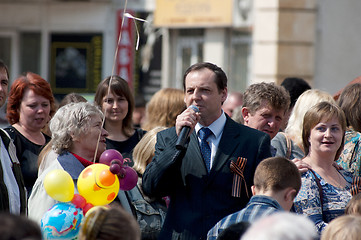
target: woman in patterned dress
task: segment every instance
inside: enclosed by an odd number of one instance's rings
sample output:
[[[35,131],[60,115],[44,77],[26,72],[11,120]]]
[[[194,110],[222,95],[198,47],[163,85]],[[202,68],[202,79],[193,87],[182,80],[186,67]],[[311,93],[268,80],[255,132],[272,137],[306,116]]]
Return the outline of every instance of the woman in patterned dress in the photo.
[[[344,170],[340,170],[334,166],[334,162],[339,157],[344,145],[344,135],[346,128],[346,120],[343,112],[337,105],[327,102],[321,102],[313,107],[305,114],[303,126],[302,138],[306,156],[303,161],[310,165],[311,169],[302,174],[302,184],[301,189],[294,202],[295,212],[307,215],[315,224],[320,234],[330,221],[343,214],[346,206],[351,197],[350,189],[352,182],[352,174]]]

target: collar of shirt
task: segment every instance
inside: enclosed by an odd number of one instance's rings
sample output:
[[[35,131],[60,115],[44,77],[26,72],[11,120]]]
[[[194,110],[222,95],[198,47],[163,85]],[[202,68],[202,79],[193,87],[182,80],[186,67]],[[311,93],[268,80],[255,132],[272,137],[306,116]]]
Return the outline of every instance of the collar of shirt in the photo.
[[[219,144],[227,118],[222,109],[222,113],[220,117],[211,124],[212,125],[207,126],[212,132],[213,133],[208,139],[208,141],[211,147],[211,167],[213,166],[214,158],[216,154]],[[197,123],[195,127],[196,135],[197,133],[199,144],[201,141],[199,137],[198,132],[202,127],[205,127],[198,123]]]
[[[93,164],[93,162],[91,162],[85,159],[74,153],[70,153],[73,155],[78,159],[81,164],[85,167],[89,166]]]
[[[220,139],[220,137],[223,131],[226,121],[226,117],[222,109],[222,113],[221,116],[210,125],[208,126],[207,126],[212,132],[214,134],[209,137],[212,139]],[[198,132],[201,128],[206,127],[198,123],[197,123],[195,127],[195,130],[198,137]]]

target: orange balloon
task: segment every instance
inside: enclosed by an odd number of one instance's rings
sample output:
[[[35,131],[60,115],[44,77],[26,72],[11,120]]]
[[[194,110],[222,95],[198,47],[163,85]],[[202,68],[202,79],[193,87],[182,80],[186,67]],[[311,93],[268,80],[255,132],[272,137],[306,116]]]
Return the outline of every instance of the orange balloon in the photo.
[[[114,183],[117,179],[116,180],[116,175],[110,172],[110,170],[106,169],[108,170],[104,170],[100,172],[99,176],[99,180],[102,185],[106,186],[110,186],[114,184]]]

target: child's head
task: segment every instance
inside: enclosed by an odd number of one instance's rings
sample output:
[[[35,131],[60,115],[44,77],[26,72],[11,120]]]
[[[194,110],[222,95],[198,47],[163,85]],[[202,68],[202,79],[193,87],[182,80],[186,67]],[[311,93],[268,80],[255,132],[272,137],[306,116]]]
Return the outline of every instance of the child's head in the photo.
[[[321,236],[321,240],[333,240],[354,239],[360,239],[361,229],[361,218],[360,216],[352,215],[344,215],[336,218],[329,223],[326,227]]]
[[[293,200],[296,196],[300,189],[301,185],[301,179],[299,171],[295,164],[291,161],[283,157],[270,157],[260,162],[256,169],[254,177],[254,185],[253,189],[255,194],[259,194],[268,195],[275,198],[285,210],[289,210],[292,205]],[[284,201],[288,202],[285,206]],[[285,198],[287,194],[287,200]]]
[[[87,213],[86,217],[82,223],[78,239],[81,240],[141,240],[141,232],[138,224],[135,218],[131,214],[127,212],[121,207],[117,205],[113,205],[111,208],[95,207],[91,212]]]
[[[361,193],[357,193],[359,194],[354,195],[351,199],[346,206],[345,210],[345,214],[349,215],[350,214],[357,215],[361,215]]]

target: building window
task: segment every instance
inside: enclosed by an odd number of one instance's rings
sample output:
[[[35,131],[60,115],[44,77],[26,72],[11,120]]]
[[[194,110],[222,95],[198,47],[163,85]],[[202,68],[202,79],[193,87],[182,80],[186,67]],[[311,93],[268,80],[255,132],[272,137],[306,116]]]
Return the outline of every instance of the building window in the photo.
[[[231,39],[230,57],[230,61],[231,66],[229,79],[232,79],[230,88],[236,90],[244,92],[243,91],[246,89],[249,82],[249,77],[251,72],[250,68],[251,64],[250,65],[251,59],[251,37],[249,33],[245,32],[233,31]]]
[[[39,33],[31,33],[25,32],[20,34],[20,72],[28,72],[28,71],[40,74],[40,66],[41,58],[40,60],[41,46],[41,34]]]
[[[71,92],[84,93],[90,93],[95,92],[97,85],[101,80],[102,44],[102,34],[53,34],[51,37],[51,83],[54,94],[59,94],[63,95]]]
[[[0,59],[8,66],[10,73],[11,71],[11,37],[7,36],[0,36]]]

